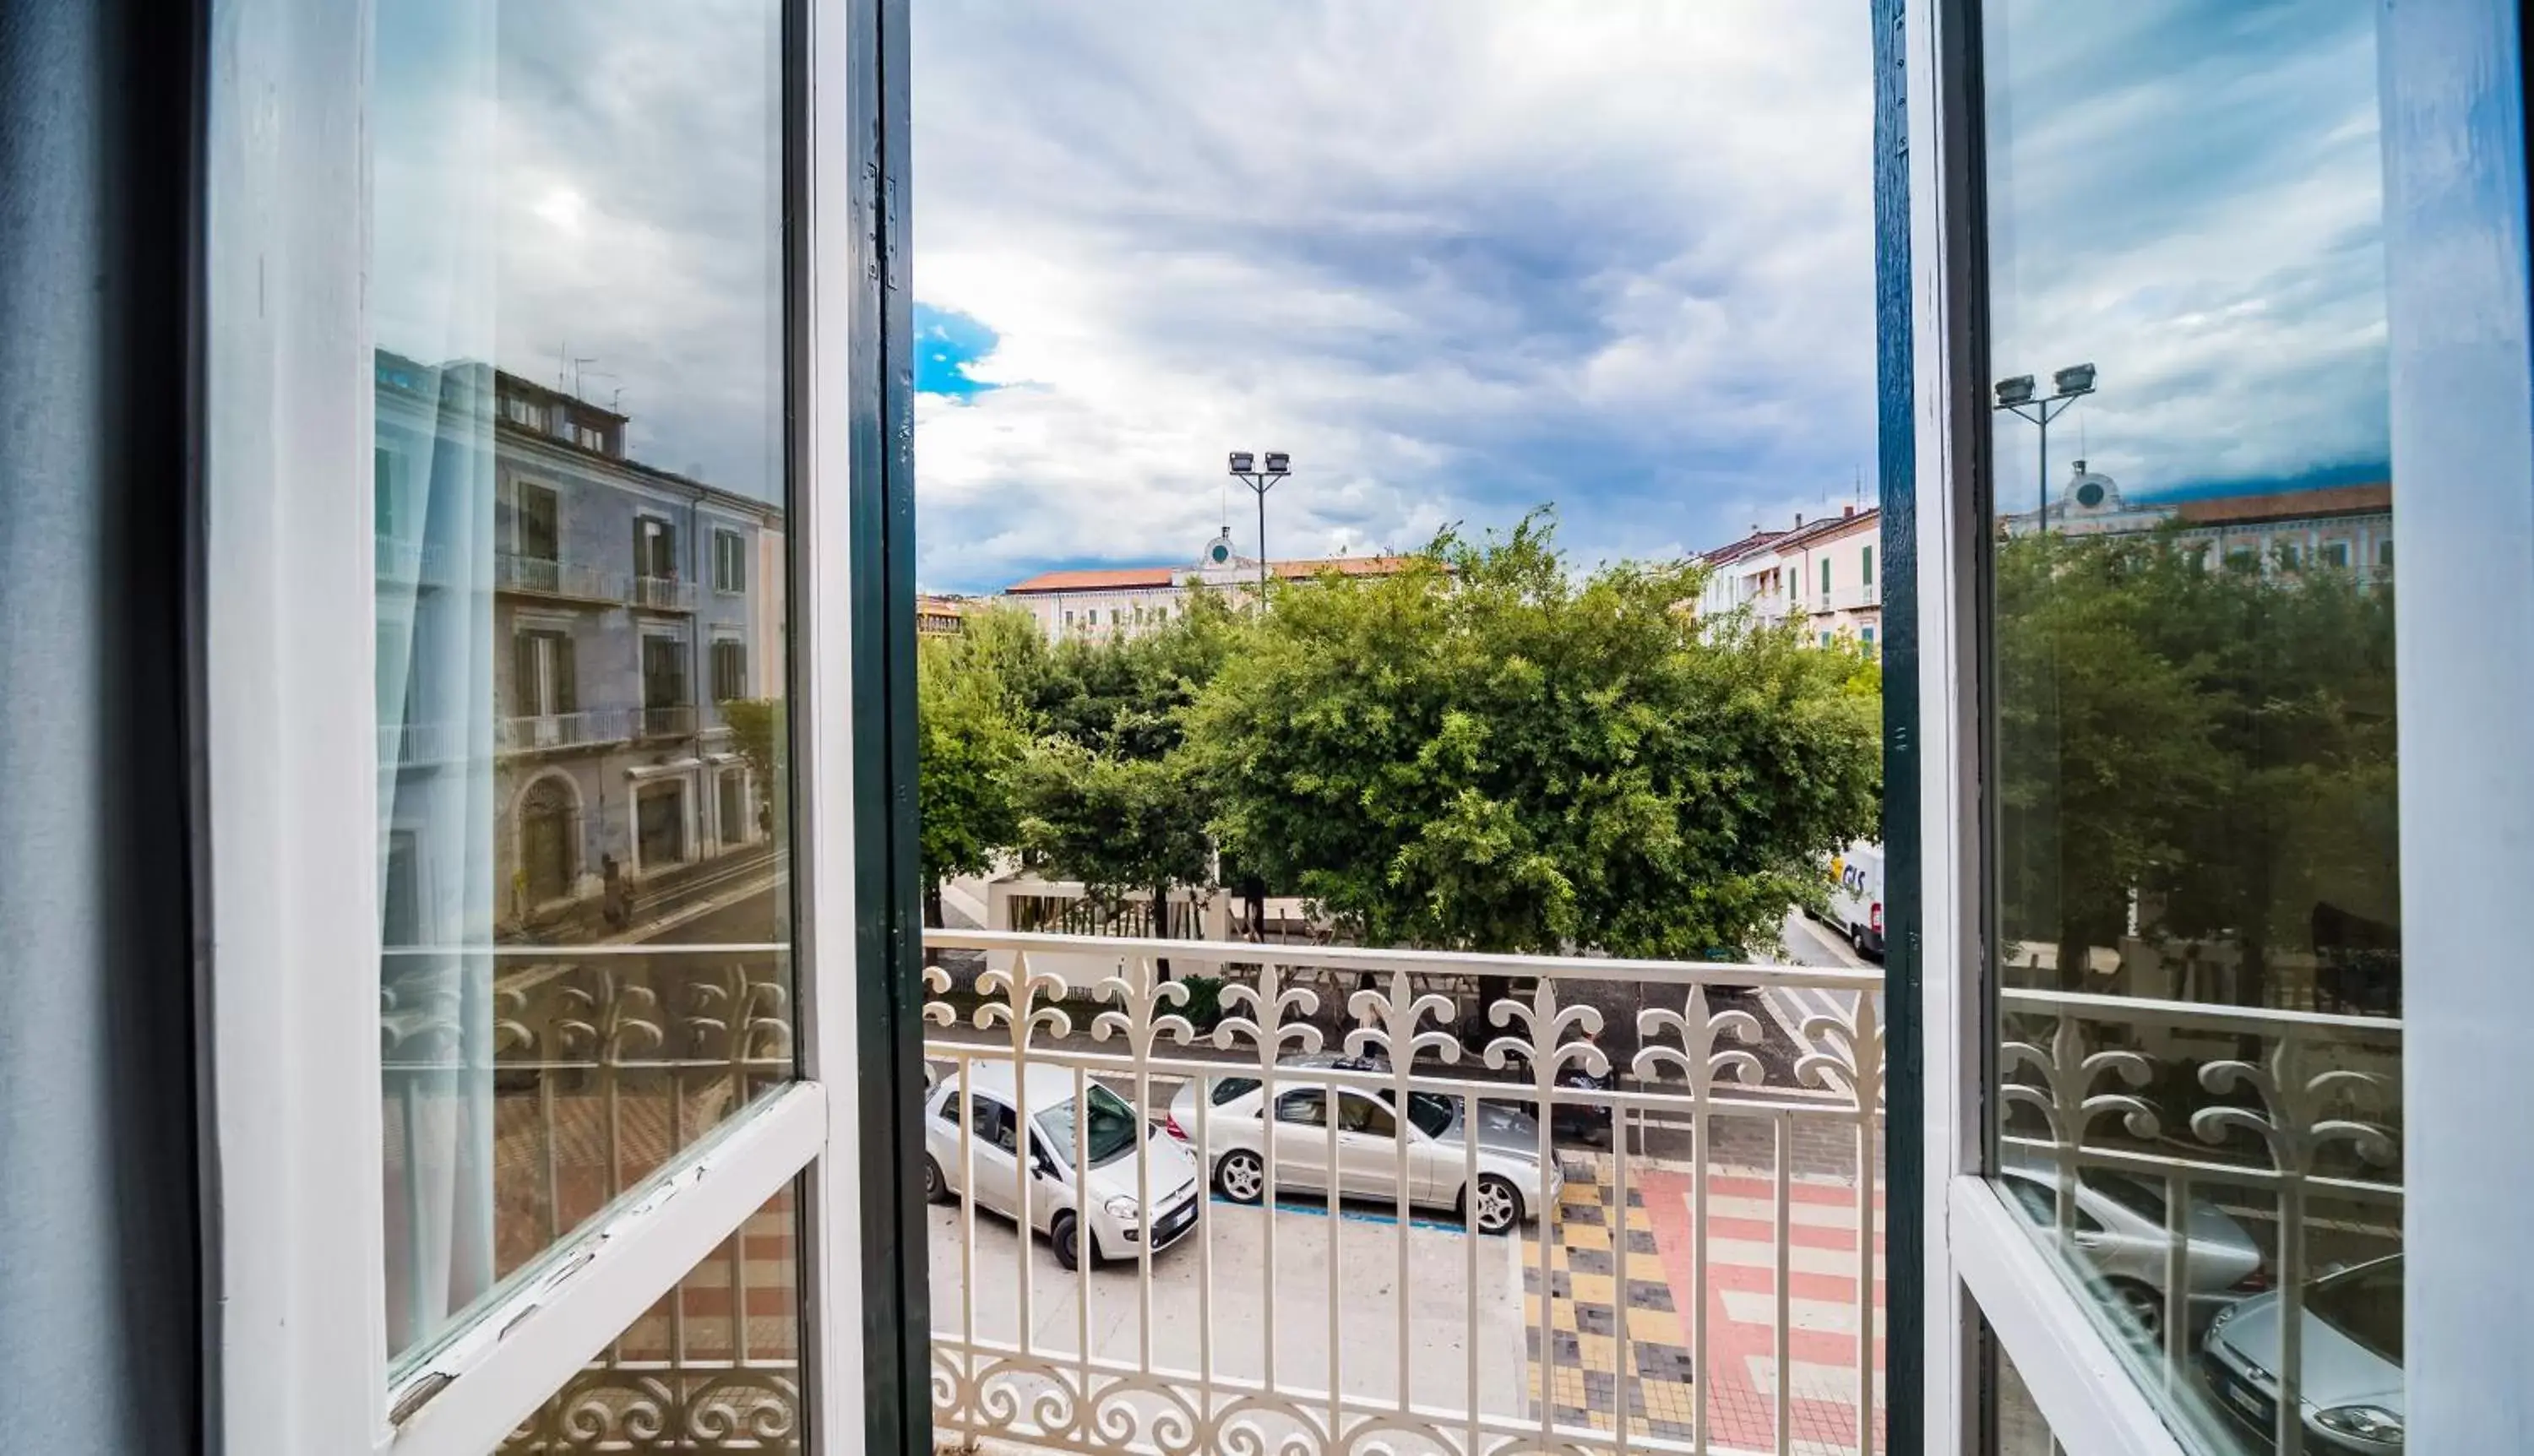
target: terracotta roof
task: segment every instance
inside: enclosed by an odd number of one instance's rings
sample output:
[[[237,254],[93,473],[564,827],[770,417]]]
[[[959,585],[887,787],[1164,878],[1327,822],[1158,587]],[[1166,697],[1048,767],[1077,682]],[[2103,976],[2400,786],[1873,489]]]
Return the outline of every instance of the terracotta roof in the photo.
[[[1710,565],[1720,565],[1728,563],[1774,542],[1785,533],[1777,531],[1756,530],[1741,539],[1702,554],[1698,560]]]
[[[1879,516],[1879,508],[1865,508],[1844,516],[1829,516],[1807,522],[1784,533],[1771,545],[1772,549],[1783,550],[1874,522]]]
[[[1042,574],[1005,588],[1005,594],[1020,594],[1170,586],[1174,581],[1176,569],[1164,567],[1062,571]]]
[[[2215,525],[2386,513],[2391,509],[2389,481],[2290,492],[2198,499],[2176,503],[2175,516],[2193,525]]]
[[[1111,590],[1167,588],[1200,572],[1195,567],[1136,567],[1132,568],[1077,570],[1044,573],[1005,588],[1005,594],[1039,594]],[[1278,577],[1288,579],[1309,578],[1328,569],[1347,576],[1388,576],[1405,570],[1413,558],[1401,556],[1381,556],[1271,562],[1270,569]]]

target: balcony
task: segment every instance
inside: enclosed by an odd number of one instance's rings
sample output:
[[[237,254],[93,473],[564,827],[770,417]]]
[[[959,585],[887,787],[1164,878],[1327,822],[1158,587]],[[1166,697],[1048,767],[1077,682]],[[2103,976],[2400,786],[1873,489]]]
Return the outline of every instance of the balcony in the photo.
[[[584,601],[613,603],[626,599],[626,577],[588,566],[516,553],[496,553],[496,586],[500,590]]]
[[[447,577],[440,546],[380,532],[374,538],[374,569],[377,580],[385,585],[443,585]]]
[[[495,751],[506,756],[624,743],[632,736],[634,711],[625,707],[580,710],[569,713],[513,716],[496,720]]]
[[[694,583],[671,577],[639,576],[633,577],[630,594],[624,599],[637,609],[670,612],[692,612],[695,609],[696,591]]]
[[[1882,1056],[1878,972],[928,930],[927,1062],[938,1075],[923,1116],[931,1221],[932,1395],[936,1438],[1082,1452],[1400,1450],[1437,1453],[1870,1450],[1880,1435]],[[1051,1147],[1031,1177],[1017,1177],[1015,1123]],[[1164,980],[1161,961],[1224,967],[1221,980]],[[1099,1261],[1075,1258],[1085,1208]]]
[[[469,757],[468,725],[459,719],[434,722],[382,723],[378,730],[377,761],[381,768],[414,768],[463,763]]]
[[[648,706],[634,710],[634,736],[639,739],[671,738],[692,736],[695,730],[695,707],[692,704],[673,704],[657,706]]]

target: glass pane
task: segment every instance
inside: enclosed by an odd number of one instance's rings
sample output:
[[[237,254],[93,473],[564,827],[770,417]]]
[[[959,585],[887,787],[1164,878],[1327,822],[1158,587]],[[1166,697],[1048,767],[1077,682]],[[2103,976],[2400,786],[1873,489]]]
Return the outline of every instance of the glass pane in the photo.
[[[794,1072],[784,752],[785,619],[779,23],[777,0],[719,5],[382,0],[377,13],[374,243],[376,592],[390,1347],[407,1358],[448,1334],[495,1289],[704,1131]],[[713,540],[729,541],[728,590],[698,590]],[[737,660],[700,659],[717,642]]]
[[[497,1456],[548,1456],[568,1452],[800,1452],[804,1449],[801,1372],[803,1308],[796,1185],[779,1192],[505,1440]]]
[[[2013,0],[1986,8],[1990,295],[1995,850],[1997,1163],[2029,1223],[2191,1443],[2214,1450],[2383,1451],[2401,1443],[2400,916],[2397,878],[2392,541],[2376,19],[2361,5],[2070,7]]]
[[[1995,1456],[2063,1456],[2046,1419],[2041,1415],[2012,1358],[1982,1320],[1981,1331],[1985,1349],[1992,1364],[1992,1374],[1988,1384],[1992,1426],[1987,1448]]]

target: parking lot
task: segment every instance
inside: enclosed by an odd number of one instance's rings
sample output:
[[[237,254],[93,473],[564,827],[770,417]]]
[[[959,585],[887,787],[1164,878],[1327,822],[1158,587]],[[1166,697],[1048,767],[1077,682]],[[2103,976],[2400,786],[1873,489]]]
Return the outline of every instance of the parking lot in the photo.
[[[1407,1387],[1412,1403],[1466,1411],[1474,1359],[1481,1411],[1517,1416],[1526,1412],[1528,1380],[1521,1262],[1528,1241],[1468,1235],[1456,1222],[1413,1218],[1406,1229],[1407,1282],[1401,1299],[1401,1228],[1388,1213],[1345,1205],[1333,1220],[1323,1202],[1292,1200],[1272,1211],[1214,1198],[1205,1206],[1197,1232],[1153,1257],[1149,1306],[1134,1262],[1116,1262],[1079,1274],[1063,1270],[1043,1239],[1032,1240],[1024,1261],[1015,1224],[987,1212],[976,1217],[972,1251],[963,1248],[961,1205],[938,1205],[931,1215],[933,1331],[955,1341],[971,1316],[975,1342],[1008,1347],[1020,1343],[1023,1268],[1027,1268],[1031,1347],[1068,1359],[1087,1348],[1094,1358],[1138,1365],[1149,1348],[1154,1365],[1195,1372],[1209,1332],[1214,1375],[1265,1381],[1271,1329],[1276,1362],[1274,1384],[1326,1389],[1334,1362],[1340,1391],[1372,1400],[1394,1401],[1400,1388],[1400,1317],[1408,1319]]]

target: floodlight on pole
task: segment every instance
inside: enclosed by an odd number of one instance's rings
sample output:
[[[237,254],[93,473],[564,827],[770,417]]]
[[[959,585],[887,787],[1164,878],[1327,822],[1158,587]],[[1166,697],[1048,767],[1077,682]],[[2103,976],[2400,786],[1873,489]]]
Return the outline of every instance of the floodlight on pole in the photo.
[[[1256,454],[1248,452],[1230,452],[1229,456],[1229,473],[1252,490],[1257,501],[1259,584],[1262,602],[1266,591],[1269,570],[1265,541],[1265,497],[1276,482],[1291,473],[1290,454],[1283,452],[1265,452],[1263,457],[1263,469]]]
[[[2050,423],[2080,398],[2096,391],[2097,369],[2091,362],[2060,368],[2052,374],[2053,394],[2036,398],[2035,377],[2027,374],[2003,379],[1994,384],[1995,409],[2010,412],[2036,424],[2039,433],[2037,523],[2040,532],[2046,533],[2048,516],[2048,475],[2047,433]]]

